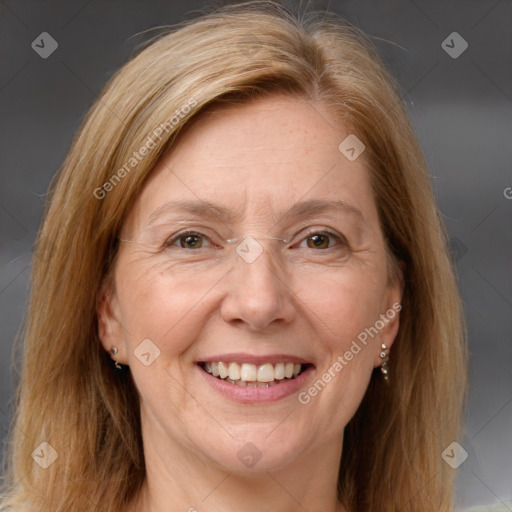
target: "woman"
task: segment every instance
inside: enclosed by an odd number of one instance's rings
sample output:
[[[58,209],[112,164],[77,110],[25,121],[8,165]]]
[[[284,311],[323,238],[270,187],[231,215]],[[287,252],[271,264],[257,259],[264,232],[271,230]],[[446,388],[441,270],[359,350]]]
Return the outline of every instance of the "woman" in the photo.
[[[465,383],[465,352],[459,299],[426,167],[397,90],[368,41],[357,30],[332,17],[298,19],[274,3],[256,2],[219,9],[159,38],[127,63],[112,79],[89,113],[53,186],[35,260],[24,356],[5,505],[9,510],[83,511],[237,510],[442,511],[451,509],[453,471],[440,455],[457,438]]]

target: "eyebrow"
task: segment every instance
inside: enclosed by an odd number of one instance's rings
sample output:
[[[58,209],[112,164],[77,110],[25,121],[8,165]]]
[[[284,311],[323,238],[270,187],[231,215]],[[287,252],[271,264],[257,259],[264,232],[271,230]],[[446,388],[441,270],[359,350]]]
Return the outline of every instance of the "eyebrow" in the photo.
[[[176,201],[170,201],[165,203],[153,211],[146,222],[146,226],[150,225],[161,216],[168,213],[186,213],[207,219],[219,220],[224,223],[229,223],[239,220],[242,215],[238,212],[236,213],[220,205],[212,203],[208,201],[194,200],[180,200]],[[317,214],[335,212],[340,212],[347,213],[356,217],[364,223],[364,217],[360,210],[354,206],[342,200],[332,201],[327,201],[314,199],[296,203],[287,211],[281,216],[281,220],[286,217],[295,218],[306,218],[312,215]]]
[[[186,213],[208,219],[216,219],[225,223],[231,221],[240,215],[235,215],[228,209],[220,205],[215,204],[208,201],[194,200],[179,200],[177,201],[169,201],[154,210],[148,218],[146,225],[149,226],[162,215],[170,213]]]
[[[283,216],[302,218],[321,213],[342,212],[354,215],[359,218],[359,220],[364,221],[364,217],[360,210],[354,206],[342,200],[331,201],[317,200],[309,200],[294,204]]]

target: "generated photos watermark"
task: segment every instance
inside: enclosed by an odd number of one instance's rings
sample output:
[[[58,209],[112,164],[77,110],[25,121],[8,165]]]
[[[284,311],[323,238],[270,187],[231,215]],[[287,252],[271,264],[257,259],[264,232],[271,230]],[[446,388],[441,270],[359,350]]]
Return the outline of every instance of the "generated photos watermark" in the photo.
[[[167,133],[174,127],[189,113],[191,108],[197,106],[197,100],[193,97],[176,110],[172,116],[158,126],[148,137],[142,146],[136,151],[132,155],[123,166],[116,171],[101,187],[96,188],[93,192],[94,197],[99,200],[104,199],[109,191],[114,189],[117,184],[137,166],[140,161],[156,147],[156,139],[161,140],[163,133]]]
[[[401,303],[396,302],[375,322],[373,326],[366,328],[357,335],[357,340],[353,340],[349,349],[337,357],[334,363],[305,391],[299,392],[298,397],[299,403],[306,405],[310,403],[312,398],[316,396],[336,377],[362,349],[361,345],[366,346],[370,338],[372,339],[401,311],[402,307]]]

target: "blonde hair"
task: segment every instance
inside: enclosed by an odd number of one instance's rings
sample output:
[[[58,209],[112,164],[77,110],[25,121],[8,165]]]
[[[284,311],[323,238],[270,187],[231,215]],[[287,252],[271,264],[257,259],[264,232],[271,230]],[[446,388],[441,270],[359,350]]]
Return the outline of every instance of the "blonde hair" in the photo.
[[[382,227],[393,262],[402,264],[404,285],[400,327],[390,358],[391,384],[387,387],[376,373],[356,414],[346,427],[339,479],[339,496],[349,511],[450,511],[454,471],[440,458],[444,448],[457,438],[465,389],[466,359],[461,307],[443,230],[431,189],[427,169],[398,90],[365,35],[334,16],[294,15],[273,2],[252,2],[224,7],[186,23],[154,40],[117,72],[89,112],[53,185],[34,260],[28,314],[24,332],[23,368],[10,446],[10,465],[3,507],[19,511],[42,510],[51,512],[120,511],[137,495],[145,476],[137,393],[129,371],[116,373],[98,338],[95,298],[115,259],[117,234],[130,207],[156,162],[171,147],[180,130],[208,106],[220,102],[250,101],[254,97],[278,93],[291,94],[328,104],[336,120],[340,120],[367,145],[365,154]],[[58,452],[58,460],[45,470],[32,461],[31,453],[42,442],[47,442]],[[131,160],[144,145],[148,149],[141,159]]]

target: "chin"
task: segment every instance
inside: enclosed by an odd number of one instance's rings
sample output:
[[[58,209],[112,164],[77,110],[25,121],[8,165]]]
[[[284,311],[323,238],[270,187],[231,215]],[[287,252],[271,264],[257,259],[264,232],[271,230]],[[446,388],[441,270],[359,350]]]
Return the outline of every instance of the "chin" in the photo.
[[[244,436],[214,441],[214,438],[210,438],[213,442],[211,446],[199,448],[212,463],[226,471],[242,475],[252,476],[282,470],[294,463],[303,453],[305,447],[310,445],[310,439],[300,439],[295,436],[291,437],[287,431],[278,434],[275,430],[277,425],[275,423],[271,426],[265,425],[246,426]]]

